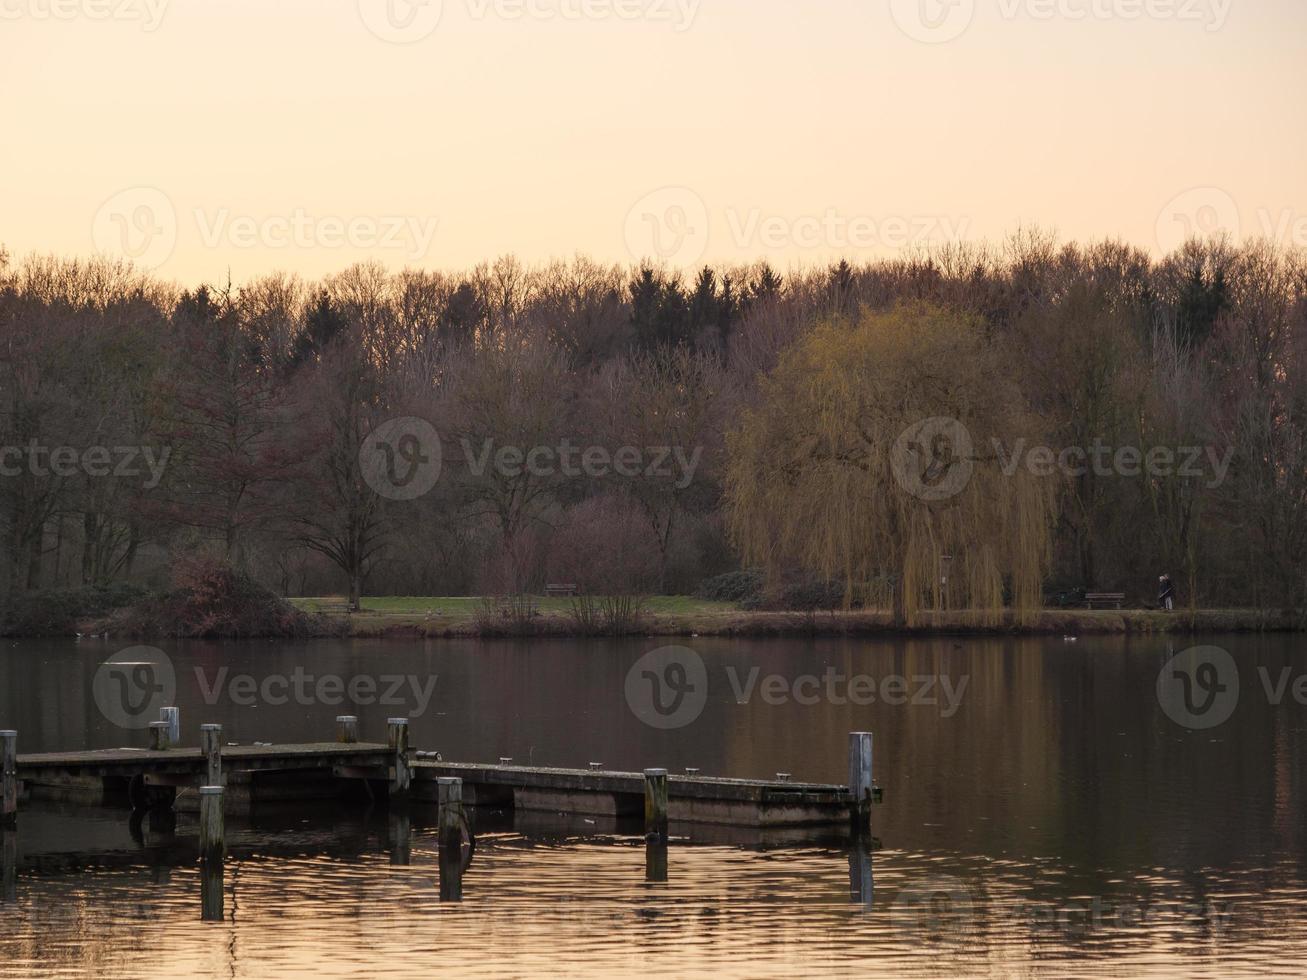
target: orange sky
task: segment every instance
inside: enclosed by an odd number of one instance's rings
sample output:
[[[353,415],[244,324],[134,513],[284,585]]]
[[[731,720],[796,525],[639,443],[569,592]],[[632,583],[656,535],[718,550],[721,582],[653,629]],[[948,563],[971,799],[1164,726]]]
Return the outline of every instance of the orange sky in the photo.
[[[1053,228],[1062,239],[1117,236],[1154,250],[1172,247],[1189,227],[1307,244],[1307,136],[1301,110],[1307,4],[1290,0],[418,0],[0,0],[0,83],[6,96],[0,140],[0,239],[12,252],[123,253],[173,279],[245,279],[278,268],[316,276],[364,259],[392,266],[460,267],[510,251],[532,262],[581,252],[622,264],[650,256],[677,265],[767,258],[779,266],[890,254],[935,240],[1000,237],[1023,223]]]

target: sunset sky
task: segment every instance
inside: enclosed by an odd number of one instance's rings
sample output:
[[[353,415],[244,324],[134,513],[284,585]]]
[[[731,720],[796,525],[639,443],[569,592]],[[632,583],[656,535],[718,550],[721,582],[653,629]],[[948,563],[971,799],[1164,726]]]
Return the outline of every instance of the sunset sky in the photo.
[[[1174,247],[1190,226],[1307,245],[1307,129],[1303,124],[1307,5],[1298,0],[437,0],[67,0],[0,0],[0,83],[6,96],[0,152],[0,240],[12,253],[125,254],[179,281],[249,278],[278,268],[316,276],[364,259],[392,266],[463,267],[510,251],[531,262],[580,253],[623,264],[649,257],[680,266],[767,258],[779,267],[890,254],[931,240],[999,238],[1024,223],[1054,229],[1062,239],[1119,237],[1154,251]]]

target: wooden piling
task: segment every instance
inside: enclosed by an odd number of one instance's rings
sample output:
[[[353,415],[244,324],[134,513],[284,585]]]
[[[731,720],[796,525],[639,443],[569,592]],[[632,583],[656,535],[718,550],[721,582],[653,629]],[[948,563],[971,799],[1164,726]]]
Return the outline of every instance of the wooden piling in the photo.
[[[411,782],[411,772],[409,756],[409,723],[407,718],[390,718],[387,723],[388,731],[388,745],[393,754],[393,775],[390,786],[391,798],[403,798],[407,796]]]
[[[665,840],[646,839],[646,882],[661,883],[668,881],[668,846]]]
[[[854,732],[849,734],[848,753],[848,788],[850,796],[850,810],[851,828],[855,837],[870,836],[872,827],[871,817],[873,793],[873,734],[868,732]]]
[[[171,748],[181,745],[180,720],[180,712],[178,707],[161,707],[160,712],[160,720],[168,723],[168,731]]]
[[[0,902],[13,905],[17,900],[17,864],[18,860],[17,841],[17,831],[10,829],[0,828]]]
[[[222,786],[204,786],[199,789],[200,801],[200,857],[208,865],[221,863],[225,857],[224,809],[223,804],[224,791]]]
[[[166,721],[157,721],[149,723],[150,739],[150,750],[155,751],[167,751],[173,746],[170,737],[170,723]]]
[[[438,853],[439,885],[439,892],[441,901],[461,902],[463,897],[463,875],[464,871],[462,856],[459,850],[450,851],[443,849]]]
[[[224,910],[224,875],[225,871],[222,861],[205,862],[201,869],[201,891],[202,921],[223,921],[225,917]]]
[[[390,864],[396,866],[407,866],[411,864],[411,818],[406,808],[391,810],[388,814],[387,822],[390,850]]]
[[[0,731],[0,782],[2,786],[2,804],[0,804],[0,827],[17,828],[18,790],[17,765],[17,732],[12,730]]]
[[[665,842],[668,838],[668,786],[666,769],[645,769],[645,831],[647,840]]]
[[[447,901],[462,901],[462,879],[464,867],[462,850],[466,820],[463,809],[462,779],[458,777],[438,777],[437,782],[439,811],[438,815],[439,875],[441,899]]]
[[[336,717],[336,742],[344,744],[354,744],[358,742],[358,717],[351,715],[341,715]]]
[[[439,843],[440,848],[461,849],[465,819],[463,808],[463,780],[458,777],[438,777],[437,782],[438,801]]]
[[[217,786],[223,785],[221,752],[222,740],[222,724],[202,724],[200,730],[200,740],[201,748],[206,760],[206,773],[204,779],[204,785]]]

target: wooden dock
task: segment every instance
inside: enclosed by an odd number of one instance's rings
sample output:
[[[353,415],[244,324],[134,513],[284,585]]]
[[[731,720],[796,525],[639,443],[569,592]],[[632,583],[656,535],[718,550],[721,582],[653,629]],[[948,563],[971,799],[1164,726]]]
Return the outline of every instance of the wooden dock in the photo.
[[[439,881],[441,900],[458,901],[475,845],[473,810],[479,806],[516,813],[592,815],[586,819],[630,822],[643,816],[646,881],[667,882],[671,823],[752,829],[756,833],[816,827],[838,828],[855,839],[849,874],[853,893],[870,901],[871,806],[881,795],[872,780],[872,734],[849,733],[847,785],[794,783],[783,773],[771,781],[669,774],[664,768],[632,772],[513,766],[506,758],[496,765],[445,762],[436,754],[411,750],[407,718],[389,718],[387,743],[359,743],[357,716],[338,716],[334,741],[324,743],[223,745],[221,725],[201,725],[199,748],[181,747],[179,710],[167,706],[150,726],[150,747],[18,755],[18,732],[0,730],[0,904],[14,902],[17,892],[19,802],[50,797],[83,812],[122,799],[130,803],[132,835],[145,839],[145,821],[170,835],[177,811],[197,813],[198,839],[182,846],[198,855],[201,867],[201,917],[207,921],[224,918],[224,868],[230,849],[227,816],[250,813],[255,803],[323,800],[350,793],[387,802],[393,864],[409,864],[411,832],[409,801],[437,805]],[[33,855],[25,864],[30,869],[67,867],[76,857]]]
[[[15,823],[21,797],[35,796],[98,806],[125,797],[135,810],[161,806],[200,811],[208,804],[222,812],[240,814],[259,801],[324,800],[352,792],[396,804],[409,800],[440,804],[447,797],[462,806],[617,817],[644,816],[652,834],[665,836],[667,821],[753,827],[852,826],[855,832],[870,831],[870,807],[881,795],[872,782],[871,735],[854,732],[849,742],[849,785],[790,782],[783,774],[774,780],[753,780],[670,773],[660,769],[631,772],[519,766],[445,762],[432,753],[414,752],[408,744],[408,719],[389,719],[387,744],[356,742],[357,717],[339,717],[335,742],[295,744],[222,745],[220,725],[202,726],[200,747],[176,747],[172,742],[179,723],[173,708],[171,716],[151,727],[152,747],[18,755],[15,732],[0,732],[0,751],[3,755],[4,824]]]
[[[554,768],[452,763],[419,760],[414,763],[413,799],[435,801],[437,778],[460,778],[465,805],[599,816],[634,817],[644,813],[646,782],[644,773]],[[845,824],[850,820],[850,794],[844,785],[752,780],[669,774],[667,778],[668,818],[672,821],[762,827],[805,826]]]

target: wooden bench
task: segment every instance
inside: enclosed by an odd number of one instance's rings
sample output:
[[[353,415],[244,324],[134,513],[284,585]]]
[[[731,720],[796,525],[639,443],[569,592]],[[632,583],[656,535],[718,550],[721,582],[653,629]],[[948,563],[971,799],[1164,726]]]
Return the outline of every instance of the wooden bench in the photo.
[[[1085,594],[1086,608],[1092,610],[1097,604],[1106,607],[1111,604],[1115,609],[1121,609],[1125,598],[1125,593],[1094,592]]]
[[[579,595],[579,587],[575,584],[548,584],[546,587],[546,594],[548,597],[575,596]]]
[[[317,606],[317,612],[326,615],[350,615],[353,610],[348,600],[344,599],[337,599],[333,598],[320,601]]]

